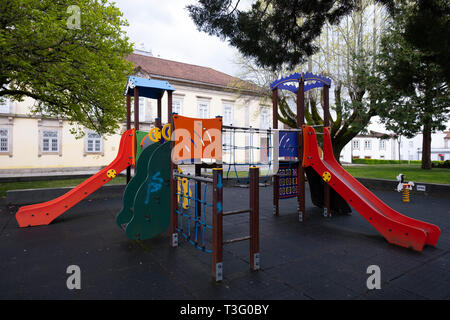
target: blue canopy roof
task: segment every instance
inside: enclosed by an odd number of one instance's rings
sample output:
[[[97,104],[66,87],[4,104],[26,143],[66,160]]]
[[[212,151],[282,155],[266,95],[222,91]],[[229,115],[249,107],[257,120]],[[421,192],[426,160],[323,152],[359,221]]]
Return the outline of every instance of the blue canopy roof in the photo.
[[[124,94],[125,96],[128,92],[130,95],[134,95],[134,88],[138,88],[140,98],[141,97],[156,99],[161,98],[165,91],[175,91],[175,89],[171,86],[169,82],[165,81],[157,80],[142,78],[134,76],[129,76]]]
[[[294,85],[287,83],[291,82],[298,83],[299,80],[303,80],[305,83],[304,88],[304,92],[314,88],[321,87],[325,85],[331,86],[331,79],[323,75],[318,75],[308,72],[301,73],[294,73],[286,77],[276,80],[271,83],[270,87],[273,91],[274,88],[288,90],[294,93],[298,92],[298,87]]]

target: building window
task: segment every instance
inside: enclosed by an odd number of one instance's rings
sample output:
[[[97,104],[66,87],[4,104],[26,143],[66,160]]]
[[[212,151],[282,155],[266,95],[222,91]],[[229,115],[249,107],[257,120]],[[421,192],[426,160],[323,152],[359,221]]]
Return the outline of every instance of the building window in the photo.
[[[353,140],[353,149],[357,150],[361,149],[360,148],[359,140]]]
[[[181,115],[182,111],[182,104],[183,100],[181,99],[174,99],[173,102],[172,106],[172,110],[173,112],[178,114]]]
[[[86,135],[86,152],[89,153],[101,153],[102,151],[102,136],[95,132],[88,132]]]
[[[42,133],[42,152],[58,152],[59,150],[58,130],[43,130]]]
[[[139,97],[139,122],[142,122],[146,120],[145,115],[145,105],[146,105],[144,97]],[[131,120],[133,123],[134,119],[134,105],[132,102],[131,109]]]
[[[3,98],[3,100],[0,100],[0,113],[10,113],[10,100],[8,99]]]
[[[267,129],[270,127],[269,116],[269,111],[267,108],[263,108],[262,110],[261,108],[260,121],[261,121],[260,125],[261,129]]]
[[[201,118],[209,118],[209,102],[205,101],[199,101],[198,104],[198,117]]]
[[[0,128],[0,153],[9,153],[9,146],[10,142],[9,135],[9,129],[5,128]]]
[[[233,122],[233,105],[229,103],[227,103],[223,105],[223,125],[231,126]]]
[[[367,150],[371,150],[371,141],[369,140],[365,140],[364,143],[364,149]]]
[[[379,145],[379,149],[381,150],[385,150],[386,148],[386,141],[384,140],[380,140]]]
[[[139,97],[139,117],[140,121],[145,121],[145,98],[143,97]]]

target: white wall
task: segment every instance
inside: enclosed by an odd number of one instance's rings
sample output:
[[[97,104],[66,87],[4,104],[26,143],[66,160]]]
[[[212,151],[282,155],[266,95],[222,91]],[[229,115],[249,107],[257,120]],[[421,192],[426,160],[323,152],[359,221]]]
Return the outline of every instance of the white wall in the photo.
[[[400,158],[403,160],[421,160],[422,138],[422,134],[419,134],[410,139],[402,137],[398,140],[394,139],[389,139],[385,140],[386,147],[384,151],[380,149],[380,139],[372,137],[356,137],[349,143],[343,149],[340,156],[341,161],[346,162],[351,162],[352,151],[354,156],[361,158],[369,157],[373,159],[399,160],[399,141],[400,139]],[[450,160],[450,142],[446,149],[444,137],[447,135],[442,132],[432,134],[432,149],[431,160],[442,160],[437,156],[441,153],[444,157],[444,160]],[[370,140],[372,145],[370,150],[364,149],[364,140]],[[359,149],[352,149],[351,145],[355,140],[359,141],[360,146]]]
[[[28,117],[30,108],[34,104],[34,100],[28,98],[21,102],[12,102],[8,114],[0,114],[0,128],[7,127],[11,137],[11,152],[5,153],[0,153],[0,169],[43,168],[68,167],[91,167],[104,166],[110,163],[116,156],[120,139],[120,133],[103,138],[103,153],[95,154],[85,154],[85,139],[76,139],[69,131],[71,127],[68,121],[48,120],[40,121],[36,118]],[[225,103],[233,105],[232,125],[237,126],[251,126],[260,128],[260,110],[267,107],[269,112],[269,119],[272,118],[270,106],[262,105],[259,97],[251,96],[242,96],[236,93],[176,85],[173,99],[182,99],[182,110],[180,114],[191,117],[198,117],[198,101],[203,100],[209,102],[209,117],[223,116],[223,108]],[[50,124],[59,130],[61,143],[60,150],[57,154],[39,154],[39,134],[40,126]],[[140,129],[146,131],[153,127],[152,123],[157,115],[157,100],[151,99],[144,99],[145,108],[145,116],[140,115]],[[162,99],[162,123],[167,123],[167,92]],[[250,142],[242,135],[236,139],[239,144],[245,146]],[[238,156],[242,161],[246,157],[245,151],[239,151]],[[260,141],[255,141],[254,145],[258,146]]]

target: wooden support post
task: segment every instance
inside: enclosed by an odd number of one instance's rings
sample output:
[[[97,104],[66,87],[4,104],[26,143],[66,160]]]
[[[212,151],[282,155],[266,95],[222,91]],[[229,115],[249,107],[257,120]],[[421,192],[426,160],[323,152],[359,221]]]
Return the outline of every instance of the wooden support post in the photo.
[[[168,123],[171,123],[173,106],[172,91],[167,91],[168,95],[168,104],[167,115]]]
[[[223,280],[223,168],[213,168],[213,195],[212,226],[213,230],[212,249],[212,276],[215,281],[219,281]]]
[[[178,234],[177,230],[178,224],[178,215],[177,211],[178,207],[177,194],[177,187],[178,181],[173,175],[173,171],[176,168],[171,161],[170,187],[170,225],[171,243],[171,247],[178,247]]]
[[[276,216],[280,215],[279,214],[279,178],[278,174],[274,174],[273,177],[273,214]],[[278,89],[276,88],[272,90],[273,116],[273,123],[272,125],[273,129],[278,129]],[[273,159],[274,161],[278,161],[278,159]]]
[[[323,98],[324,128],[330,126],[329,100],[329,86],[325,84],[324,83],[323,90]],[[327,217],[331,217],[330,198],[330,187],[325,181],[324,184],[324,216]],[[325,148],[325,146],[323,143],[323,147]],[[325,152],[325,149],[322,151]]]
[[[137,134],[138,129],[139,131],[139,89],[140,88],[136,87],[134,89],[134,119],[135,137]],[[136,145],[137,143],[135,140],[135,145],[134,150],[136,150]],[[136,156],[136,151],[135,152],[134,156]],[[135,167],[134,170],[136,170]]]
[[[170,208],[171,216],[170,232],[171,234],[171,245],[174,247],[178,246],[178,233],[176,229],[178,225],[178,215],[176,211],[178,207],[177,194],[178,181],[173,175],[174,171],[177,170],[177,165],[174,163],[172,157],[170,160],[170,180],[171,200],[171,204]],[[171,125],[172,134],[173,133],[174,123],[173,118],[171,114],[172,106],[172,92],[168,90],[168,113],[167,117],[168,121]],[[171,140],[171,149],[173,149],[175,142]],[[161,114],[158,115],[161,116]]]
[[[260,268],[259,238],[259,167],[250,167],[250,232],[250,270],[259,270]]]
[[[135,87],[134,90],[134,127],[136,131],[139,130],[139,91],[138,87]]]
[[[162,127],[162,123],[161,100],[162,97],[159,97],[157,100],[157,116],[155,120],[155,127],[159,128],[160,130]],[[169,123],[169,118],[168,121]],[[162,139],[161,140],[162,142]]]
[[[297,157],[299,161],[299,166],[297,171],[298,177],[297,179],[298,183],[298,217],[299,221],[304,221],[305,215],[305,174],[304,169],[302,163],[304,150],[303,141],[302,130],[299,130],[298,135],[298,144]],[[299,87],[297,93],[297,128],[301,129],[304,124],[305,108],[305,101],[304,82],[303,77],[299,82]]]
[[[131,96],[127,91],[126,100],[126,128],[127,130],[131,129]],[[128,166],[126,170],[126,183],[128,184],[131,179],[131,166]]]

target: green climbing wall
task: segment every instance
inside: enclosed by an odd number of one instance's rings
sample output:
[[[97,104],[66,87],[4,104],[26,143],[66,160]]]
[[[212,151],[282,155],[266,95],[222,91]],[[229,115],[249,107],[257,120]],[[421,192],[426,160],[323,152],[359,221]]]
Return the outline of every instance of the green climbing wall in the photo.
[[[146,179],[143,181],[135,194],[132,210],[132,217],[126,225],[125,231],[128,238],[142,240],[151,238],[163,232],[169,227],[170,219],[170,141],[162,144],[154,144],[159,146],[153,152],[147,162],[147,166]],[[121,222],[127,219],[125,213],[123,220],[118,221]],[[129,197],[133,196],[130,191]],[[149,148],[147,147],[144,152]]]
[[[126,187],[123,197],[123,202],[121,210],[116,217],[116,222],[120,227],[125,228],[128,223],[131,219],[133,215],[133,205],[135,196],[139,188],[144,181],[147,177],[148,173],[148,164],[151,157],[154,152],[161,144],[153,144],[142,150],[140,157],[137,159],[136,166],[136,171],[134,176],[129,182]]]

